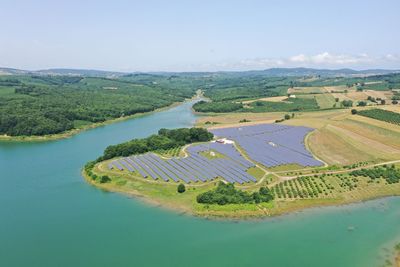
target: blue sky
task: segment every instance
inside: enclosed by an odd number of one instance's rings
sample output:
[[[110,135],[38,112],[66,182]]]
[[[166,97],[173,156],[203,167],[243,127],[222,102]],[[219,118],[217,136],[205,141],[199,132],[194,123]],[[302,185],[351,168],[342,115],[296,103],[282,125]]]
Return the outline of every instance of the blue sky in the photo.
[[[66,68],[84,68],[123,71],[186,71],[262,69],[273,67],[307,67],[336,68],[349,67],[357,69],[374,68],[400,68],[400,1],[396,0],[346,0],[308,1],[304,0],[224,1],[180,1],[168,0],[125,1],[119,0],[108,1],[48,0],[27,1],[17,0],[0,0],[0,20],[2,27],[0,38],[0,66],[28,69],[37,69],[61,67]]]

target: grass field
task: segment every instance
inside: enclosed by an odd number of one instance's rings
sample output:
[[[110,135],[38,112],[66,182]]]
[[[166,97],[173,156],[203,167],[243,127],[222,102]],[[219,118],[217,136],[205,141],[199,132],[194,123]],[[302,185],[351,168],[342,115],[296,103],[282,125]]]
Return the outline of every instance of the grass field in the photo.
[[[288,91],[289,94],[296,94],[294,95],[301,94],[319,94],[324,92],[324,89],[320,87],[295,87],[293,88],[289,88]]]

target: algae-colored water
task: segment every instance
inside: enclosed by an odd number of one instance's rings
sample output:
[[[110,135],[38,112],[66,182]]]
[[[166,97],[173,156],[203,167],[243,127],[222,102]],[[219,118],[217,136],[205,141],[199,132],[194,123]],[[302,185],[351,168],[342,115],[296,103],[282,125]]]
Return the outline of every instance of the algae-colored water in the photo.
[[[393,244],[400,239],[400,198],[389,198],[341,207],[314,209],[285,216],[256,221],[214,221],[181,215],[144,204],[139,200],[114,193],[106,193],[85,183],[80,174],[81,168],[86,162],[99,156],[107,145],[114,144],[136,137],[145,137],[163,127],[171,128],[192,126],[195,119],[190,102],[169,110],[87,131],[68,139],[37,143],[0,143],[0,266],[10,267],[15,266],[226,266],[283,266],[287,267],[314,266],[334,267],[380,266],[389,254]]]

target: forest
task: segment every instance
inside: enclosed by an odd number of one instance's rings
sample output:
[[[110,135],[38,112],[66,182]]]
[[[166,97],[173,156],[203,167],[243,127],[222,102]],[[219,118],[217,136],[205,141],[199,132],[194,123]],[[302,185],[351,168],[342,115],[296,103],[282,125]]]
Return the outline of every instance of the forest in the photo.
[[[141,139],[134,139],[130,141],[116,145],[112,145],[107,147],[104,152],[103,156],[97,159],[98,162],[120,156],[124,156],[124,157],[135,154],[140,154],[145,153],[150,151],[165,150],[177,147],[196,142],[204,142],[212,140],[213,134],[209,132],[203,128],[181,128],[172,130],[166,129],[160,129],[157,134]]]
[[[139,113],[147,112],[179,102],[191,97],[195,94],[195,88],[190,86],[177,87],[167,81],[160,85],[155,81],[168,79],[164,77],[143,77],[139,75],[135,77],[115,79],[101,78],[89,78],[69,76],[32,76],[0,77],[0,134],[12,136],[37,136],[60,133],[94,123],[102,122]]]
[[[390,74],[378,76],[358,77],[319,77],[315,78],[290,76],[278,77],[271,76],[271,72],[261,71],[243,72],[185,73],[159,73],[155,74],[139,73],[121,75],[114,77],[99,77],[25,74],[21,75],[6,75],[0,76],[0,135],[17,136],[38,136],[61,133],[74,129],[82,128],[92,124],[150,111],[182,101],[195,95],[197,91],[201,90],[209,101],[202,101],[194,105],[194,110],[200,112],[265,112],[282,111],[286,112],[314,110],[319,108],[315,99],[302,97],[276,103],[264,101],[256,101],[245,106],[242,101],[247,100],[252,100],[263,97],[282,96],[287,95],[287,89],[293,87],[316,86],[352,86],[356,84],[361,89],[387,90],[391,88],[400,88],[400,74]]]

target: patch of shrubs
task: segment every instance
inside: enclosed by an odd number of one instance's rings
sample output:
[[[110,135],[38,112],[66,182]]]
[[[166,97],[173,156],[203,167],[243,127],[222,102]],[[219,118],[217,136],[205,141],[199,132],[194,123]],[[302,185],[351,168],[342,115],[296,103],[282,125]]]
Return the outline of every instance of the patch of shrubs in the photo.
[[[177,190],[178,193],[184,193],[186,190],[185,185],[181,183],[181,184],[178,185]]]
[[[365,169],[355,170],[349,173],[352,176],[359,176],[368,177],[372,179],[384,178],[389,184],[397,183],[400,182],[400,169],[396,169],[394,165],[389,166],[385,165],[381,166],[383,167],[376,167],[369,169]]]
[[[85,173],[94,180],[98,181],[100,183],[106,183],[111,181],[111,179],[109,176],[105,175],[101,176],[98,176],[92,172],[93,168],[96,162],[95,161],[91,161],[86,164],[84,168]]]
[[[205,204],[216,204],[220,205],[233,204],[258,203],[267,202],[271,201],[275,198],[267,187],[261,187],[258,192],[250,193],[240,190],[236,189],[233,183],[227,183],[219,182],[218,186],[214,189],[203,193],[197,196],[197,202]]]

